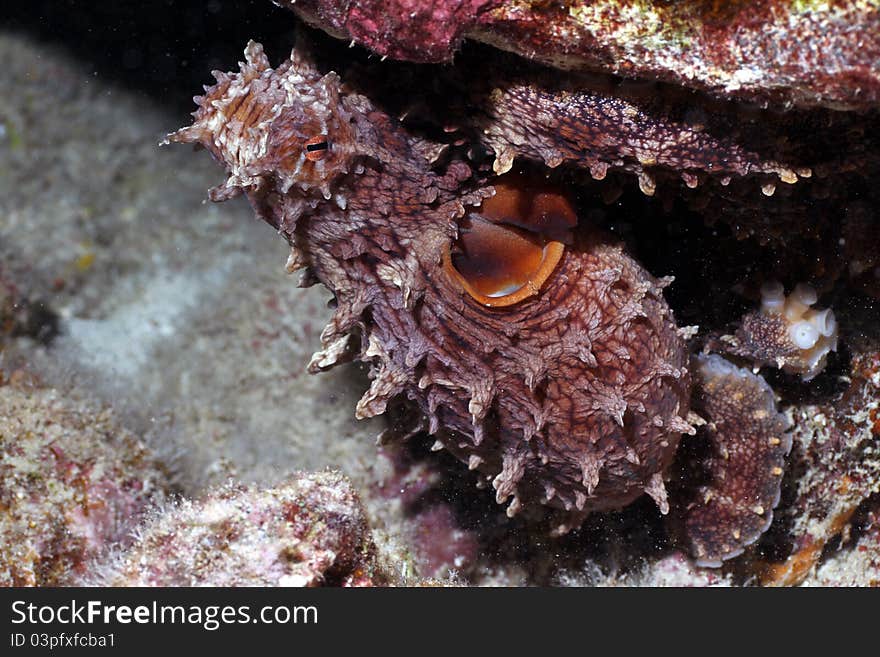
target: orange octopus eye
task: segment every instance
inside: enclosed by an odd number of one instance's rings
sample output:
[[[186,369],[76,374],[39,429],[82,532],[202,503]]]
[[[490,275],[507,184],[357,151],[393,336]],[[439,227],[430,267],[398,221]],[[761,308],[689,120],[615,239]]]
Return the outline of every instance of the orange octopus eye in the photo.
[[[471,213],[461,221],[458,239],[447,247],[444,253],[444,268],[474,300],[489,307],[509,306],[537,294],[559,264],[577,219],[569,201],[561,194],[548,188],[529,188],[521,178],[506,177],[494,185],[497,194],[483,202],[478,212]]]
[[[324,135],[317,135],[307,140],[304,145],[306,153],[306,158],[311,161],[318,161],[323,159],[326,155],[329,149],[329,139]]]

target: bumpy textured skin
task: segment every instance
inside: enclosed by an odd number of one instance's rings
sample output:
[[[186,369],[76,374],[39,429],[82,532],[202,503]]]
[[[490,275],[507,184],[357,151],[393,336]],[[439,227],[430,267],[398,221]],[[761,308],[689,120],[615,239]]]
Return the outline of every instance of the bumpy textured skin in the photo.
[[[758,366],[766,364],[776,364],[780,362],[792,361],[798,357],[799,349],[791,340],[788,334],[789,324],[783,316],[770,316],[756,312],[745,314],[734,335],[726,335],[719,338],[710,340],[710,346],[714,349],[736,356],[747,358]]]
[[[215,199],[245,192],[259,216],[277,228],[293,247],[289,269],[306,268],[306,281],[319,280],[335,294],[337,310],[322,335],[323,349],[312,358],[311,371],[324,370],[354,353],[372,366],[372,386],[356,406],[360,418],[382,414],[390,401],[401,396],[417,404],[439,442],[495,486],[498,503],[510,500],[510,515],[524,505],[548,504],[561,510],[557,532],[578,524],[590,511],[619,508],[648,491],[664,512],[668,509],[662,477],[673,458],[681,433],[693,431],[687,420],[690,381],[685,344],[661,295],[665,282],[654,279],[627,254],[588,231],[581,232],[539,294],[510,308],[486,309],[464,294],[441,269],[441,251],[456,236],[457,219],[492,191],[490,180],[465,159],[461,150],[415,136],[361,95],[343,92],[336,74],[321,75],[299,45],[289,60],[273,71],[260,46],[251,42],[239,74],[217,74],[218,81],[199,102],[195,123],[169,139],[203,144],[230,171],[229,181],[212,192]],[[302,144],[317,134],[325,135],[332,147],[323,160],[310,161]]]
[[[709,473],[709,479],[694,492],[695,496],[682,510],[686,539],[700,566],[718,566],[724,561],[740,554],[769,528],[779,499],[786,458],[792,447],[789,423],[776,409],[774,393],[763,378],[728,362],[717,354],[695,356],[696,409],[708,422],[701,431],[707,436],[711,446],[710,455],[699,464]]]
[[[809,214],[814,234],[837,224],[854,185],[865,185],[859,193],[869,205],[877,193],[873,181],[880,173],[880,125],[869,117],[820,109],[783,112],[710,97],[660,83],[623,81],[609,76],[549,71],[511,55],[480,47],[459,57],[455,67],[432,69],[428,76],[423,67],[385,61],[382,66],[361,66],[354,78],[356,86],[410,125],[430,124],[486,151],[496,172],[502,173],[526,161],[539,162],[551,169],[583,172],[583,182],[603,181],[602,198],[609,203],[635,181],[644,194],[657,196],[667,208],[682,202],[709,220],[724,220],[739,236],[756,235],[761,239],[790,239],[793,232],[802,233],[802,216]]]
[[[600,71],[622,76],[657,79],[734,98],[789,105],[860,109],[876,108],[880,102],[880,12],[875,2],[844,0],[826,3],[773,0],[750,2],[631,0],[573,0],[563,3],[540,0],[374,0],[354,3],[337,0],[274,0],[330,34],[357,42],[384,56],[416,62],[449,62],[465,37],[479,40],[559,68]]]
[[[770,312],[764,309],[746,314],[733,335],[712,336],[707,340],[706,349],[744,359],[759,368],[768,364],[788,372],[800,374],[805,381],[810,380],[823,371],[830,351],[836,351],[838,339],[836,323],[830,310],[825,310],[822,315],[830,314],[835,323],[833,331],[829,331],[827,336],[818,336],[812,348],[802,349],[793,341],[790,330],[796,324],[810,317],[812,303],[788,309],[789,316],[784,312]],[[789,298],[795,297],[794,292]]]
[[[669,88],[641,88],[616,84],[600,78],[559,74],[551,75],[539,70],[515,72],[522,67],[500,58],[493,60],[493,67],[502,64],[503,75],[493,74],[489,69],[473,76],[468,88],[478,112],[470,108],[460,122],[474,124],[476,135],[495,156],[494,169],[501,174],[510,168],[516,156],[537,160],[553,168],[565,163],[586,170],[595,180],[603,180],[609,171],[618,170],[637,175],[640,188],[647,195],[655,194],[656,176],[671,173],[693,189],[710,176],[727,184],[734,178],[752,177],[749,186],[754,194],[762,185],[795,184],[801,176],[810,178],[815,160],[801,149],[798,138],[783,129],[741,114],[734,106],[684,95]]]

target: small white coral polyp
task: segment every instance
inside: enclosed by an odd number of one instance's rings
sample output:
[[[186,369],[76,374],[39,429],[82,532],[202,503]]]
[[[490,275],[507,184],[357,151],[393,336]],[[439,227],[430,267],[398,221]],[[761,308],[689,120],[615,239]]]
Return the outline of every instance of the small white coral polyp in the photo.
[[[821,309],[812,308],[818,299],[816,290],[807,284],[799,283],[789,295],[785,295],[783,286],[779,282],[773,281],[764,284],[761,289],[761,313],[767,316],[784,320],[787,326],[787,337],[799,352],[797,359],[785,359],[784,367],[801,373],[804,380],[808,381],[824,369],[829,351],[836,351],[838,338],[838,324],[831,308]]]

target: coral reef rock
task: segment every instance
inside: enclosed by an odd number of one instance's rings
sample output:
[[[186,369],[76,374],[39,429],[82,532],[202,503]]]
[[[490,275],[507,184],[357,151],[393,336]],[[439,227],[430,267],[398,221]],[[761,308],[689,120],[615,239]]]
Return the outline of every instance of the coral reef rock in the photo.
[[[783,562],[766,564],[763,580],[766,584],[787,585],[799,583],[809,576],[822,557],[823,551],[832,539],[846,531],[854,514],[864,502],[880,491],[880,353],[873,351],[862,351],[854,353],[849,384],[845,391],[826,403],[797,406],[790,409],[793,443],[790,470],[796,477],[792,483],[794,499],[780,514],[784,526],[788,527],[792,545],[790,554]]]
[[[94,412],[70,395],[40,386],[28,375],[18,370],[4,383],[0,382],[0,586],[54,586],[71,584],[88,570],[88,562],[132,541],[134,528],[149,506],[164,500],[167,481],[148,450],[136,437],[116,424],[108,411]]]
[[[232,484],[210,492],[198,501],[183,500],[154,512],[153,517],[140,529],[137,543],[110,566],[96,564],[91,579],[110,586],[367,586],[389,583],[389,577],[378,565],[375,549],[360,500],[347,479],[336,472],[296,475],[284,483],[268,489]]]
[[[814,576],[809,580],[804,582],[804,586],[865,586],[880,587],[880,497],[875,497],[869,501],[869,509],[861,520],[857,529],[858,535],[845,542],[844,548],[832,554],[816,568]]]
[[[274,0],[330,34],[365,46],[386,57],[419,62],[449,62],[465,38],[482,41],[559,68],[599,71],[627,77],[653,78],[740,99],[791,105],[859,109],[876,108],[880,102],[880,11],[875,3],[850,0],[828,3],[763,0],[748,3],[695,0],[668,2],[657,0],[574,0],[566,3],[511,0],[399,0],[350,3],[337,0]]]

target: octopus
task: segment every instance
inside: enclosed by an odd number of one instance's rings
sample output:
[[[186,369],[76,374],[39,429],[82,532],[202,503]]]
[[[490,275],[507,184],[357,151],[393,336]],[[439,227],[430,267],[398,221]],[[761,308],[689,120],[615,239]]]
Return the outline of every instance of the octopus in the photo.
[[[818,309],[812,307],[818,299],[816,290],[803,283],[797,285],[787,297],[784,293],[784,288],[777,280],[763,284],[760,292],[762,297],[760,310],[745,315],[735,335],[725,335],[710,341],[714,349],[736,356],[745,357],[753,363],[761,365],[773,365],[788,372],[800,374],[805,381],[809,381],[824,369],[830,353],[837,350],[838,330],[836,317],[830,308]]]
[[[696,327],[680,327],[663,294],[673,279],[653,277],[606,228],[589,220],[590,185],[618,174],[652,196],[660,183],[683,194],[707,188],[710,201],[722,197],[732,214],[765,203],[779,184],[790,187],[832,166],[841,170],[877,155],[845,118],[823,133],[852,146],[843,164],[813,139],[810,126],[827,120],[827,114],[811,114],[798,124],[755,120],[754,114],[716,100],[684,102],[681,91],[663,87],[656,94],[578,74],[550,76],[528,66],[510,66],[508,56],[442,71],[417,88],[420,69],[375,62],[353,65],[341,75],[322,64],[303,33],[290,57],[274,68],[259,43],[249,42],[238,72],[215,72],[216,82],[197,98],[193,124],[169,135],[167,142],[194,143],[208,150],[229,174],[208,196],[217,202],[245,194],[257,217],[274,227],[290,246],[287,271],[302,271],[302,285],[321,283],[331,291],[335,309],[308,369],[315,373],[353,359],[369,364],[371,384],[355,408],[359,419],[381,415],[399,403],[416,410],[417,423],[400,435],[429,434],[473,473],[480,487],[490,486],[508,514],[544,521],[555,536],[576,528],[592,513],[621,509],[646,494],[676,524],[698,565],[719,566],[752,545],[771,524],[791,439],[772,390],[760,376],[715,354],[692,355]],[[801,288],[797,331],[787,334],[796,344],[837,342],[833,316],[811,311]],[[786,357],[788,366],[814,377],[825,364],[822,357]],[[668,492],[667,483],[680,469],[701,471],[698,485]],[[782,291],[767,287],[767,306],[784,306]]]

